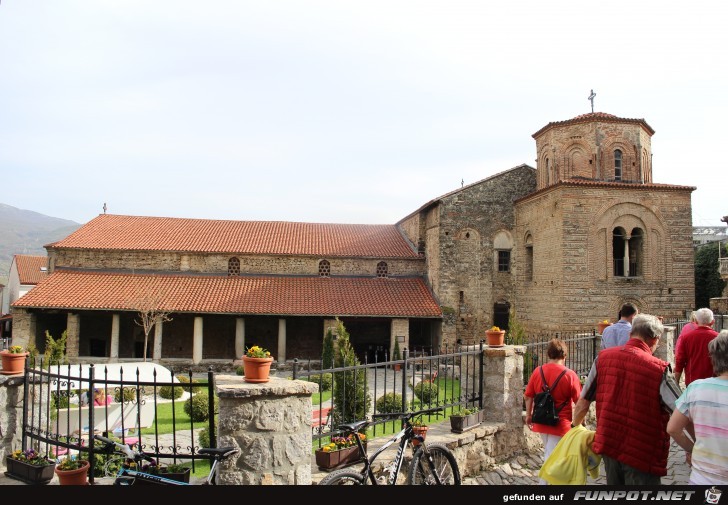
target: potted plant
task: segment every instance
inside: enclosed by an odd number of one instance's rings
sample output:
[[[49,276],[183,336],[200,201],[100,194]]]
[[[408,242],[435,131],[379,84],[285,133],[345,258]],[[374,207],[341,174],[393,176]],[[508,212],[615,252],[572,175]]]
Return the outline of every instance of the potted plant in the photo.
[[[353,434],[351,434],[346,437],[332,437],[330,443],[315,451],[315,457],[317,466],[322,470],[330,470],[350,465],[358,462],[362,460],[359,448]],[[367,439],[366,435],[362,433],[357,434],[366,449]]]
[[[67,456],[58,462],[55,468],[55,472],[58,477],[60,485],[87,485],[87,476],[90,465],[88,461],[71,456]]]
[[[29,354],[21,345],[14,345],[0,352],[2,367],[2,373],[8,375],[20,374],[24,372],[26,358]]]
[[[141,471],[168,479],[182,482],[189,483],[191,470],[189,466],[174,463],[170,464],[166,464],[152,461],[145,463],[141,466]],[[140,480],[137,484],[146,484],[148,483]]]
[[[498,326],[493,326],[488,330],[486,331],[487,345],[491,347],[500,347],[504,345],[505,335],[505,330],[501,330]]]
[[[609,321],[605,319],[597,324],[597,333],[602,334],[605,328],[611,325]]]
[[[263,383],[269,381],[270,369],[273,359],[269,351],[256,345],[248,348],[243,358],[243,373],[245,382],[254,383]]]
[[[415,435],[421,435],[424,441],[428,430],[428,427],[420,417],[411,421],[411,424]],[[413,439],[412,444],[416,446],[420,444],[419,440]]]
[[[450,417],[451,431],[455,433],[462,433],[478,426],[482,421],[482,411],[474,407],[470,408],[465,408],[454,412]]]
[[[28,484],[47,484],[52,479],[56,462],[39,453],[34,449],[28,449],[24,451],[18,449],[6,457],[6,475],[10,477]]]

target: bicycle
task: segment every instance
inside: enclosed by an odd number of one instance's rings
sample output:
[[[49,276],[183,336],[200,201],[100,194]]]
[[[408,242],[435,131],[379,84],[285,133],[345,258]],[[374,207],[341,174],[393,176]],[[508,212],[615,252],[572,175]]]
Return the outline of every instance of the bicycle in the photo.
[[[192,485],[189,483],[167,478],[141,470],[145,462],[156,464],[155,458],[141,451],[134,450],[128,445],[116,442],[100,435],[95,435],[94,439],[101,441],[106,445],[100,451],[107,454],[115,454],[120,457],[109,459],[104,466],[104,476],[115,477],[114,485],[156,484],[161,485]],[[216,480],[219,463],[240,451],[234,447],[224,447],[222,448],[203,448],[199,450],[198,454],[210,456],[212,460],[208,474],[199,485],[217,485]]]
[[[411,422],[414,417],[443,411],[442,406],[415,412],[403,413],[374,414],[371,418],[401,417],[404,425],[402,429],[386,442],[372,455],[368,455],[363,443],[358,436],[354,436],[365,466],[359,471],[345,468],[333,471],[320,481],[318,485],[396,485],[403,465],[405,452],[408,446],[412,447],[413,454],[405,482],[408,485],[461,485],[461,478],[459,469],[455,456],[443,443],[426,443],[423,436],[415,434]],[[399,443],[396,456],[388,468],[389,475],[379,481],[373,472],[373,464],[384,451],[397,442]],[[337,428],[347,435],[362,432],[371,423],[370,419],[341,425]],[[416,440],[418,444],[411,444]]]

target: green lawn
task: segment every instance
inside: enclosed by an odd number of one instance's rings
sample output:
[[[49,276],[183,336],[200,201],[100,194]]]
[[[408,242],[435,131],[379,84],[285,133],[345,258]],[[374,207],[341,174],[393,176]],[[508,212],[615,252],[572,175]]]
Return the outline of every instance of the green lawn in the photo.
[[[168,434],[173,432],[175,428],[178,430],[190,430],[190,417],[184,411],[184,401],[175,401],[174,406],[174,423],[173,420],[173,414],[172,403],[158,403],[155,420],[157,426],[158,434]],[[143,428],[141,431],[143,435],[155,435],[155,426],[147,428]],[[208,426],[208,421],[202,422],[194,423],[194,428],[203,428]]]

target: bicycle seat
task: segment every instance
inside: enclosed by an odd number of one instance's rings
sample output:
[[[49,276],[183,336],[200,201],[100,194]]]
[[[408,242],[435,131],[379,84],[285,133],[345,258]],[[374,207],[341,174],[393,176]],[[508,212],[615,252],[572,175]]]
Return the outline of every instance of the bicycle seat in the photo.
[[[232,453],[237,451],[237,448],[230,446],[232,447],[212,448],[203,448],[198,451],[198,454],[210,455],[212,456],[219,457],[226,456]]]
[[[370,421],[366,420],[365,420],[344,424],[339,425],[338,428],[348,431],[358,431],[367,425]]]

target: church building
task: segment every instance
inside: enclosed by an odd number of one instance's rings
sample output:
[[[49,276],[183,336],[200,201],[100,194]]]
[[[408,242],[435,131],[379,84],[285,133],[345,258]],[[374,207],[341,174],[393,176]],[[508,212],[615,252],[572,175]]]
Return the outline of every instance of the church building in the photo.
[[[48,245],[48,277],[12,305],[14,341],[43,347],[46,330],[55,337],[67,331],[67,353],[73,362],[138,360],[144,356],[165,364],[229,364],[253,344],[268,348],[277,360],[320,359],[323,335],[341,319],[362,362],[380,361],[391,354],[395,340],[412,351],[435,352],[442,344],[481,340],[490,325],[506,328],[512,310],[530,333],[592,329],[600,319],[614,320],[621,304],[630,300],[643,312],[678,318],[693,306],[694,294],[691,194],[696,188],[653,182],[651,139],[654,132],[644,119],[626,119],[603,113],[589,113],[564,121],[549,123],[532,135],[536,143],[536,168],[523,164],[434,198],[392,225],[207,220],[101,214],[61,241]],[[147,335],[136,321],[152,307],[169,315]]]

